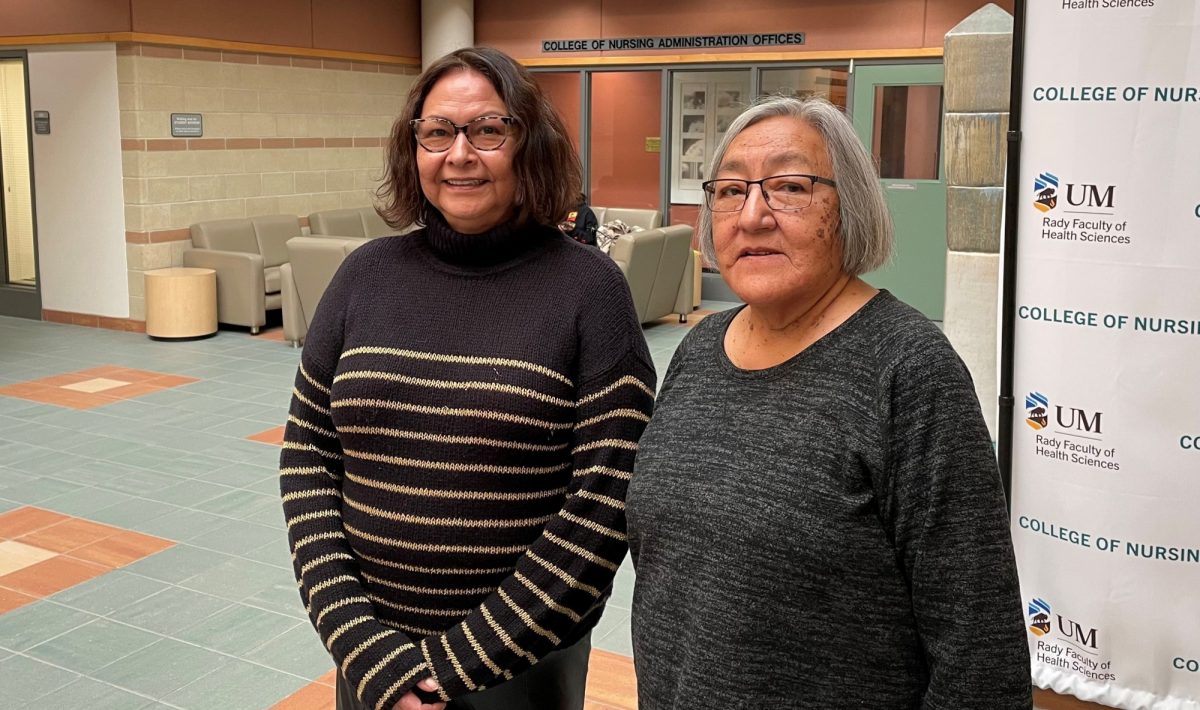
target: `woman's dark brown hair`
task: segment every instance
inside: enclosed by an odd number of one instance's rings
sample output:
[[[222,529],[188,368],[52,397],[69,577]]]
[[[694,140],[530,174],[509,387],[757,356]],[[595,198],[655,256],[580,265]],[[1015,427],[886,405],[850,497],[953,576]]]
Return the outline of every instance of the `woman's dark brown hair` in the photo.
[[[512,116],[518,120],[509,141],[516,141],[512,164],[517,181],[517,222],[531,221],[555,226],[577,204],[582,182],[582,168],[562,119],[527,70],[506,54],[489,47],[474,47],[457,50],[439,59],[420,75],[410,91],[404,108],[394,123],[387,145],[385,179],[377,191],[381,203],[380,214],[394,228],[402,228],[414,223],[427,224],[430,212],[435,209],[421,189],[416,157],[418,147],[409,121],[420,117],[424,102],[434,85],[445,75],[462,69],[477,72],[489,80]]]

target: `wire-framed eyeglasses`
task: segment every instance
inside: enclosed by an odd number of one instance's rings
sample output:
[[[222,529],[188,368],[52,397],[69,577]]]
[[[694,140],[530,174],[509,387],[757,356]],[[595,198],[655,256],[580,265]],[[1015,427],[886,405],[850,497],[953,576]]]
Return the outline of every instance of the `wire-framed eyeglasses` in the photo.
[[[476,150],[491,151],[499,149],[505,142],[510,132],[510,127],[518,120],[511,116],[488,115],[479,117],[460,125],[443,118],[423,118],[413,119],[409,122],[418,143],[429,152],[444,152],[451,148],[459,132],[465,133],[468,141]]]
[[[763,178],[759,180],[747,180],[731,178],[721,178],[703,182],[702,186],[708,208],[714,212],[736,212],[742,210],[745,205],[752,185],[759,185],[766,203],[772,210],[799,210],[808,207],[811,203],[816,184],[820,183],[836,188],[836,182],[827,178],[803,174],[785,174]]]

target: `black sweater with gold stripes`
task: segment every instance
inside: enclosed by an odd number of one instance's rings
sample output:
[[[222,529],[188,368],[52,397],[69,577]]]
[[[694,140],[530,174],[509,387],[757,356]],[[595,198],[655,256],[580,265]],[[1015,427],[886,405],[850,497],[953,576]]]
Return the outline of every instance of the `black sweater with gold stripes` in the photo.
[[[503,682],[556,648],[579,640],[597,621],[626,548],[624,501],[638,441],[652,410],[655,376],[625,280],[612,261],[596,250],[574,243],[553,228],[503,226],[483,235],[458,235],[436,216],[429,226],[408,236],[374,240],[349,255],[327,290],[310,327],[297,374],[281,460],[281,489],[297,580],[312,622],[348,681],[366,706],[387,710],[423,677],[434,676],[444,700]]]

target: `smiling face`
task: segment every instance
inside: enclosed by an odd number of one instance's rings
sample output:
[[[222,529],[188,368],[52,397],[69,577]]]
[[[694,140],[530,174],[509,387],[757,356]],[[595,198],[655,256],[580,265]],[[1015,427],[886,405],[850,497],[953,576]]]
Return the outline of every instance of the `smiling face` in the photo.
[[[465,234],[478,234],[493,228],[511,217],[515,211],[517,181],[512,162],[517,140],[512,134],[498,150],[478,151],[467,140],[465,134],[459,133],[448,150],[434,154],[417,145],[416,154],[422,193],[445,218],[452,229]],[[461,126],[478,117],[492,115],[507,116],[508,109],[489,80],[478,72],[460,70],[447,73],[433,85],[425,99],[420,114],[421,118],[443,118]]]
[[[745,206],[740,212],[713,212],[712,217],[713,244],[721,274],[735,293],[750,306],[775,307],[819,298],[843,275],[838,194],[833,187],[817,184],[809,207],[793,211],[773,211],[766,203],[759,188],[751,185]],[[754,180],[782,174],[806,174],[834,178],[824,139],[811,125],[796,118],[777,115],[754,124],[742,131],[730,144],[715,177]]]

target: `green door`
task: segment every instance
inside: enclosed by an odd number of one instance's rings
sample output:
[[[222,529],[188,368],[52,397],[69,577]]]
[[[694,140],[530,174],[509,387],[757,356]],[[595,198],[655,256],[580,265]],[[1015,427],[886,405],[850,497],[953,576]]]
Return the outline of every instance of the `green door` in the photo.
[[[861,140],[870,148],[880,170],[881,181],[895,225],[895,254],[891,264],[863,278],[877,288],[885,288],[932,319],[943,320],[947,247],[945,230],[946,202],[941,132],[943,66],[939,63],[901,66],[856,66],[853,75],[853,121]]]

